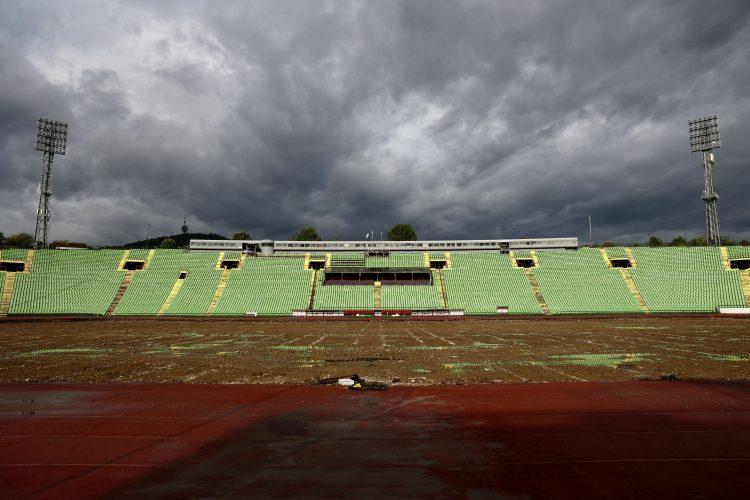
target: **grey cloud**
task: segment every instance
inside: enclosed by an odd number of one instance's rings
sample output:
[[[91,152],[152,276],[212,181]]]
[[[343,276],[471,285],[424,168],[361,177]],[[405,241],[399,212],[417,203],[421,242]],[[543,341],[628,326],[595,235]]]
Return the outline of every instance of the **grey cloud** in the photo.
[[[750,7],[743,1],[722,1],[721,8],[701,2],[504,2],[394,1],[374,2],[275,1],[214,5],[201,2],[131,2],[98,6],[77,3],[30,5],[0,2],[6,15],[0,22],[0,196],[3,202],[0,232],[32,231],[41,158],[33,151],[34,120],[40,115],[70,121],[70,154],[56,162],[53,236],[111,245],[144,237],[147,223],[155,234],[176,231],[186,213],[192,230],[224,232],[246,229],[256,236],[284,238],[303,225],[314,225],[327,237],[359,238],[371,229],[384,230],[397,221],[413,222],[422,236],[442,237],[587,236],[587,215],[593,216],[596,240],[644,239],[649,235],[701,234],[703,230],[702,179],[698,159],[687,147],[687,120],[699,114],[720,113],[725,147],[717,151],[717,186],[723,230],[732,236],[750,238],[746,142],[750,104],[747,88]],[[58,24],[63,36],[42,28]]]

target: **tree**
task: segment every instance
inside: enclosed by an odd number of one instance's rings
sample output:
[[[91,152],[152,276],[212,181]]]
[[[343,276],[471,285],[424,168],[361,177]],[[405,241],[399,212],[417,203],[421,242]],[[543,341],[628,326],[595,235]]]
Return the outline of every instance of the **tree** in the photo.
[[[750,241],[744,239],[740,241],[740,245],[743,246],[750,246]]]
[[[0,234],[0,248],[2,248],[5,244],[5,237],[3,233],[1,231]]]
[[[409,224],[403,223],[399,223],[395,225],[388,231],[387,236],[388,240],[393,241],[413,241],[417,239],[417,235],[415,229]]]
[[[609,247],[613,247],[615,246],[614,242],[610,241],[606,241],[601,245],[606,248]]]
[[[681,236],[677,236],[670,242],[670,246],[687,246],[687,240],[685,240],[685,238]]]
[[[174,239],[170,238],[166,238],[159,243],[159,248],[166,249],[172,249],[177,247],[176,241]]]
[[[700,236],[695,238],[694,238],[689,241],[689,246],[707,246],[707,241],[704,237]]]
[[[244,231],[241,231],[236,233],[232,236],[232,240],[252,240],[251,236],[248,232]]]
[[[88,248],[88,245],[86,243],[78,242],[73,242],[66,240],[56,240],[49,244],[50,248],[68,247],[77,248]]]
[[[651,247],[659,247],[663,246],[663,241],[659,238],[656,236],[652,236],[648,241],[648,246]]]
[[[27,233],[18,233],[12,235],[7,238],[5,242],[6,246],[10,247],[19,248],[34,248],[34,237]]]
[[[721,245],[724,246],[732,246],[736,245],[736,241],[726,237],[722,237],[721,240]]]
[[[295,241],[321,241],[322,239],[314,228],[310,227],[303,229],[296,233],[291,236],[291,239]]]

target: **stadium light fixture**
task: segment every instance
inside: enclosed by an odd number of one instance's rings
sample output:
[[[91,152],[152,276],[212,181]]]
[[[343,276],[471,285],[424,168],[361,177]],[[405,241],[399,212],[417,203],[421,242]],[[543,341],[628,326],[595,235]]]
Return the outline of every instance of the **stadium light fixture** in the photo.
[[[37,122],[37,133],[35,150],[43,152],[43,170],[40,185],[40,195],[35,232],[35,243],[37,247],[47,247],[51,215],[50,201],[53,159],[55,154],[65,155],[67,146],[67,134],[68,124],[58,121],[43,118],[39,118]]]
[[[721,146],[719,131],[718,115],[689,120],[689,129],[691,152],[700,152],[712,150]]]
[[[705,203],[706,233],[708,245],[721,246],[721,240],[717,202],[719,197],[715,191],[713,181],[715,158],[712,150],[721,146],[718,118],[717,114],[705,117],[689,120],[689,132],[691,152],[700,152],[702,157],[702,164],[704,171],[704,189],[702,197]]]

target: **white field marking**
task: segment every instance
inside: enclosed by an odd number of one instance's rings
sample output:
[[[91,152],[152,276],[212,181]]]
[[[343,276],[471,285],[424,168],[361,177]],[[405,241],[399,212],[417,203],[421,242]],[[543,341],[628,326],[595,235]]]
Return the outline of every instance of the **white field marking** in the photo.
[[[322,341],[323,340],[328,337],[328,335],[324,335],[318,339],[310,344],[311,345],[315,345]]]
[[[408,330],[408,333],[413,339],[422,344],[424,344],[424,341],[418,337],[410,330]]]
[[[613,338],[624,343],[629,343],[636,350],[640,352],[644,350],[660,351],[657,353],[666,358],[673,358],[694,361],[696,358],[680,356],[671,352],[662,352],[665,351],[679,351],[692,353],[696,352],[692,350],[674,348],[657,345],[646,346],[642,343],[623,339],[621,337],[613,336]],[[644,339],[645,343],[651,342],[672,345],[667,342],[661,342],[654,339]],[[643,348],[647,346],[647,349]]]
[[[526,378],[518,374],[507,368],[497,365],[492,366],[501,370],[508,373],[522,382],[527,382]]]
[[[198,373],[188,377],[187,377],[182,380],[189,381],[193,380],[200,376],[204,375],[211,372],[213,370],[205,370]]]
[[[456,345],[455,343],[442,337],[442,336],[437,335],[427,329],[421,325],[420,324],[419,328],[433,337],[441,340],[449,344],[450,345]]]
[[[538,364],[540,365],[533,365],[536,366],[540,366],[564,376],[568,377],[572,379],[584,382],[588,382],[588,380],[583,378],[568,374],[562,371],[543,364]]]
[[[298,337],[296,338],[295,338],[286,342],[279,344],[277,345],[284,345],[291,344],[291,343],[296,341],[304,337]]]

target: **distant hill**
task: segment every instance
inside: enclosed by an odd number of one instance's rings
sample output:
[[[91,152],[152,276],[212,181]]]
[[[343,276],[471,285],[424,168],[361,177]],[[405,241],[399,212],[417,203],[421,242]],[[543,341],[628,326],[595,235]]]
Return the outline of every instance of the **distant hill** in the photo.
[[[178,247],[188,247],[191,239],[201,239],[226,240],[227,238],[221,235],[212,233],[205,234],[203,233],[186,233],[184,234],[180,234],[165,236],[160,236],[152,238],[148,240],[143,240],[130,243],[123,245],[124,248],[151,248],[158,247],[164,239],[171,238],[175,240]]]

